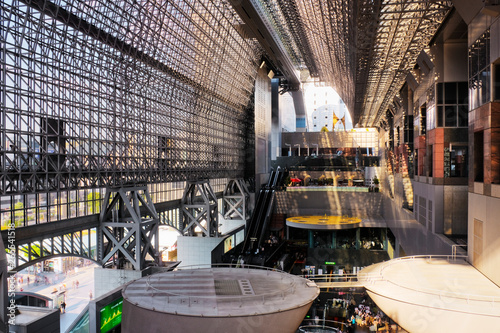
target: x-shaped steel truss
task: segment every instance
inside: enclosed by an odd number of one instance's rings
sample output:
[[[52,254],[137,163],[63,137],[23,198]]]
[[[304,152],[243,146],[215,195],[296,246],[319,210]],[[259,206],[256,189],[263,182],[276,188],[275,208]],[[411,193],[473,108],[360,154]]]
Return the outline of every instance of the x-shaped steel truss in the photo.
[[[158,227],[159,223],[158,215],[152,201],[147,186],[142,187],[120,188],[108,188],[106,194],[104,201],[107,205],[101,212],[100,216],[99,241],[99,258],[103,265],[111,262],[115,265],[121,268],[126,261],[130,262],[135,270],[142,270],[147,264],[146,260],[148,253],[152,259],[157,260],[159,244],[158,243]]]

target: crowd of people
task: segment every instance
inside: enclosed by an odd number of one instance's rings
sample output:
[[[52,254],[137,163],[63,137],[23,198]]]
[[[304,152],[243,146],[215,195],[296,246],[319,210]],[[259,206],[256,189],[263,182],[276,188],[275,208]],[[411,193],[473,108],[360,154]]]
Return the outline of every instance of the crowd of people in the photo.
[[[394,326],[390,324],[390,319],[371,302],[364,294],[361,301],[358,305],[353,297],[340,298],[329,300],[325,306],[330,308],[326,313],[334,321],[326,320],[326,322],[336,323],[335,325],[340,333],[369,332],[390,333],[395,332]],[[308,323],[310,325],[318,324],[320,320],[319,316],[315,316],[315,319]],[[345,322],[338,322],[339,318],[345,318]]]
[[[384,314],[380,310],[374,313],[368,305],[361,304],[355,308],[354,312],[351,316],[349,320],[352,324],[358,325],[360,327],[367,327],[371,331],[377,332],[381,332],[380,328],[386,328],[387,331],[389,331],[389,323],[387,319]]]

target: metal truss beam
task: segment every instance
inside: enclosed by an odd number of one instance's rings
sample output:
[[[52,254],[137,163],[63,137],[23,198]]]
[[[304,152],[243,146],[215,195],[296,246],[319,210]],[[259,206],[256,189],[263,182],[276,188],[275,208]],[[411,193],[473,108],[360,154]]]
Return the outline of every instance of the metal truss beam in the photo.
[[[73,256],[80,257],[91,260],[98,263],[97,252],[97,228],[89,228],[70,232],[61,230],[57,233],[47,234],[43,237],[38,238],[25,241],[16,241],[15,246],[15,270],[18,271],[28,267],[34,264],[54,257],[69,256]]]
[[[292,1],[276,0],[260,0],[261,6],[274,13],[270,17],[283,19],[278,25],[282,42],[291,44],[286,48],[292,50],[299,49],[303,60],[310,69],[310,73],[335,88],[346,104],[353,118],[353,123],[368,127],[377,125],[381,117],[403,84],[406,76],[414,65],[418,54],[427,47],[431,39],[450,10],[452,5],[449,0],[367,0],[355,1],[333,0],[296,0]],[[268,19],[273,23],[279,20]],[[291,38],[294,42],[288,42]]]
[[[223,203],[222,216],[227,220],[239,220],[246,221],[249,217],[249,207],[248,207],[250,195],[245,183],[243,179],[231,179],[229,180],[223,193]]]
[[[0,3],[0,62],[2,67],[0,105],[0,196],[9,196],[170,182],[207,177],[214,178],[241,177],[245,166],[245,121],[262,50],[255,40],[244,38],[236,28],[244,23],[228,1],[205,0],[157,2],[145,0],[103,1],[84,1],[14,0]]]
[[[9,317],[7,316],[8,312],[8,307],[10,306],[9,301],[8,294],[9,296],[8,287],[8,273],[9,269],[6,254],[6,250],[3,243],[3,239],[0,239],[0,333],[9,332],[8,325]]]
[[[206,237],[219,237],[218,224],[218,207],[217,198],[212,189],[208,180],[201,180],[187,182],[181,202],[181,209],[183,228],[182,233],[187,236],[195,236],[197,232],[201,232]]]
[[[158,261],[158,230],[159,218],[146,186],[142,187],[116,188],[108,188],[105,196],[104,203],[108,203],[101,212],[100,216],[99,239],[99,260],[104,267],[109,264],[122,269],[128,261],[135,270],[141,270],[145,268],[147,264],[147,256],[150,255],[150,261]]]
[[[297,59],[292,53],[294,53],[294,46],[290,47],[294,40],[289,38],[285,44],[282,39],[291,35],[280,31],[280,26],[273,15],[275,12],[264,6],[260,6],[259,0],[250,0],[248,1],[231,1],[232,6],[246,24],[248,29],[252,32],[253,37],[258,41],[275,67],[281,71],[285,78],[287,90],[298,91],[300,87],[300,81],[294,67],[298,65],[292,61],[292,58]]]

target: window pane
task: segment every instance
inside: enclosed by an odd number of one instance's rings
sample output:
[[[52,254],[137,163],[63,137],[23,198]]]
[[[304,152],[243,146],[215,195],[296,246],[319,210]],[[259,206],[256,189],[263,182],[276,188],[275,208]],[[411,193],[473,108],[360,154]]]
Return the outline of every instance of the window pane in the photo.
[[[458,126],[461,127],[467,127],[468,125],[468,109],[467,105],[459,105],[458,108]]]
[[[494,92],[494,100],[500,101],[500,65],[495,65],[494,68],[494,88],[493,86]]]
[[[458,104],[468,104],[468,83],[466,82],[459,82],[458,85]]]
[[[487,69],[480,74],[481,86],[480,104],[478,105],[482,105],[488,102],[489,102],[490,96],[489,92],[490,90],[490,74],[489,67],[488,65]]]
[[[457,125],[457,107],[455,106],[446,106],[445,109],[445,126],[448,127],[456,127]]]
[[[455,104],[457,103],[456,84],[455,82],[450,82],[452,83],[445,83],[445,93],[444,91],[445,99],[445,103],[448,104]]]
[[[437,106],[437,127],[443,127],[443,106]]]
[[[443,104],[443,83],[438,83],[437,86],[436,95],[437,93],[437,104]]]
[[[473,46],[471,51],[470,60],[470,64],[471,74],[469,77],[476,75],[476,74],[478,71],[478,49]]]

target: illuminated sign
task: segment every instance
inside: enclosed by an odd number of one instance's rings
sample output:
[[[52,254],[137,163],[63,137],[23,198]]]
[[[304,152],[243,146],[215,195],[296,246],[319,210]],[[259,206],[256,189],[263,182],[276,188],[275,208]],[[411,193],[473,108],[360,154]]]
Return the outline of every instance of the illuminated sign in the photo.
[[[335,262],[325,262],[325,265],[334,265],[337,263]]]
[[[111,330],[121,324],[123,299],[122,297],[118,299],[103,307],[100,311],[100,332],[103,333],[109,332]]]

